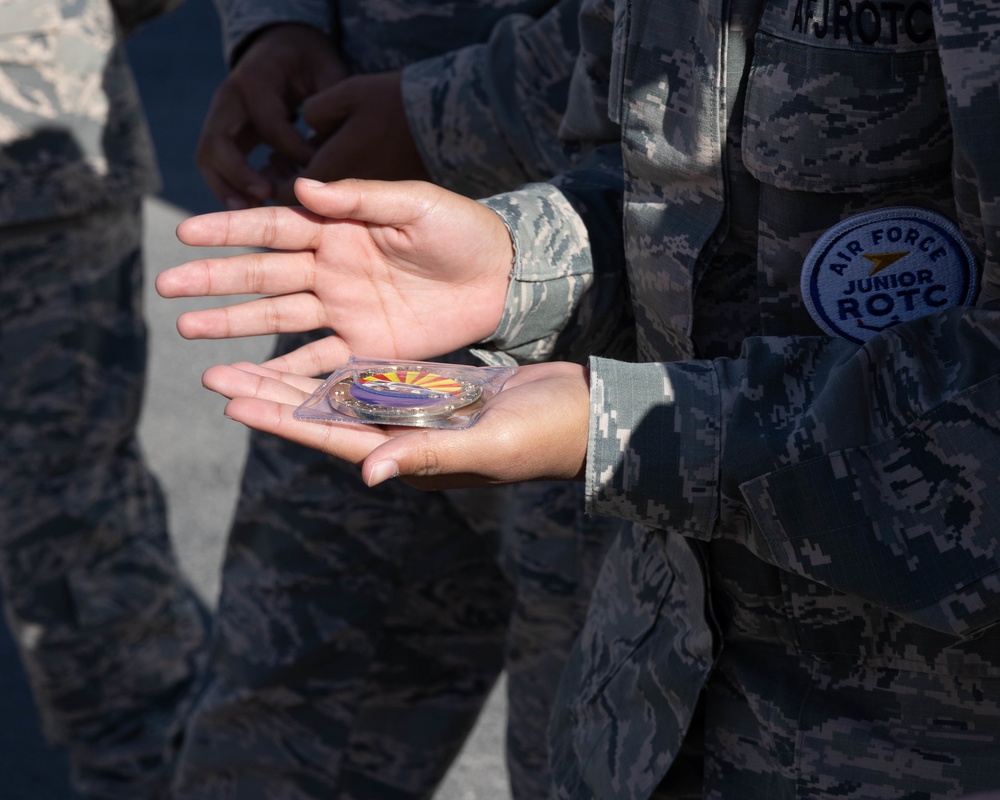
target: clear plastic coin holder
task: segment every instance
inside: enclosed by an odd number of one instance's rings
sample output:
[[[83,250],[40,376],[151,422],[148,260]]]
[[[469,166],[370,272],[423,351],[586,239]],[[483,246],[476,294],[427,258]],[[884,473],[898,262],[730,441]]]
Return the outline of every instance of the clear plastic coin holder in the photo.
[[[475,424],[488,400],[497,394],[517,368],[511,367],[481,367],[417,361],[398,361],[352,357],[348,362],[333,372],[313,394],[295,410],[295,417],[302,420],[343,422],[450,429],[463,429]]]

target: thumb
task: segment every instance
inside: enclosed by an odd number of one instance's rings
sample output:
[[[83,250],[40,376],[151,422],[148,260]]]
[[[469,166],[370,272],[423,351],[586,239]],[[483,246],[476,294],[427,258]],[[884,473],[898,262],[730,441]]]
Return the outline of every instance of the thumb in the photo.
[[[334,333],[309,343],[292,351],[264,362],[262,366],[297,375],[312,376],[326,376],[348,361],[351,351],[346,342]]]
[[[326,136],[348,117],[355,106],[352,79],[348,78],[308,98],[301,106],[301,112],[303,121],[321,136]]]
[[[475,437],[473,430],[454,431],[450,430],[419,429],[404,433],[375,448],[366,457],[362,466],[362,478],[368,486],[374,486],[391,478],[398,477],[419,489],[434,490],[492,485],[508,481],[487,477],[474,466],[478,459],[469,459],[470,444],[473,452],[479,449],[468,440]]]

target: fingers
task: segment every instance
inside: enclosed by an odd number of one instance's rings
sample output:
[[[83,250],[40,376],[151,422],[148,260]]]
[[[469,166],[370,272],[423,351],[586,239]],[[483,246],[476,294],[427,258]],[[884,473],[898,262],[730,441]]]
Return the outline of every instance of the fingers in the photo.
[[[351,350],[341,338],[335,335],[330,335],[263,363],[263,366],[294,374],[313,376],[326,376],[345,363],[352,354]]]
[[[270,206],[229,212],[217,212],[191,217],[181,222],[176,229],[177,238],[184,244],[195,246],[224,246],[263,247],[281,250],[303,250],[316,248],[322,228],[317,218],[299,208],[274,207]]]
[[[365,459],[362,476],[370,486],[395,474],[419,488],[450,488],[459,486],[488,485],[535,480],[580,480],[585,470],[589,427],[589,383],[586,368],[575,364],[541,364],[520,369],[499,394],[489,400],[481,416],[472,427],[461,431],[425,430],[418,436],[401,435],[382,444]]]
[[[329,138],[318,147],[310,163],[302,172],[302,177],[329,181],[349,177],[394,181],[409,180],[427,181],[430,177],[407,127],[388,124],[371,125],[372,120],[352,117]],[[377,136],[384,147],[377,153],[372,153],[369,144],[372,136]]]
[[[177,319],[177,330],[185,339],[211,339],[232,338],[283,333],[303,332],[327,327],[324,307],[316,297],[308,293],[297,293],[288,295],[262,298],[226,307],[185,312]]]
[[[384,429],[379,426],[341,423],[321,423],[296,419],[293,412],[320,385],[320,381],[287,374],[257,364],[214,365],[205,371],[202,380],[204,387],[230,399],[225,411],[227,416],[250,427],[324,452],[355,464],[364,462],[363,479],[371,486],[399,475],[420,488],[435,489],[453,486],[485,485],[491,481],[474,474],[464,475],[453,466],[463,461],[462,454],[469,446],[470,431],[446,431],[404,428]],[[480,445],[472,443],[473,451]]]
[[[293,124],[287,108],[274,95],[265,94],[260,97],[255,97],[250,106],[251,118],[261,140],[293,163],[304,165],[311,159],[312,150],[302,133]]]
[[[228,82],[220,87],[214,95],[202,129],[196,153],[195,161],[209,187],[225,207],[232,209],[253,207],[268,199],[271,193],[270,183],[246,162],[246,154],[259,142],[250,136],[250,115],[238,90]]]
[[[315,277],[314,260],[304,253],[258,252],[223,258],[192,261],[163,271],[155,279],[155,290],[164,298],[237,295],[244,294],[277,295],[312,290]]]
[[[294,419],[294,410],[308,395],[308,387],[319,386],[319,381],[305,382],[264,369],[273,375],[263,374],[261,369],[248,364],[229,366],[213,366],[203,374],[203,386],[231,399],[224,410],[227,416],[248,426],[324,452],[352,463],[360,463],[367,454],[385,440],[385,434],[379,427],[330,423],[326,424]]]
[[[210,367],[202,374],[202,385],[231,399],[237,397],[247,397],[298,406],[321,384],[320,380],[285,373],[247,362],[241,362],[231,365],[221,365]]]
[[[494,485],[506,482],[482,473],[480,458],[468,456],[477,450],[481,443],[474,428],[456,431],[427,429],[394,429],[398,434],[373,450],[365,457],[362,466],[362,479],[370,487],[392,478],[398,477],[417,488],[428,490]]]
[[[339,83],[305,100],[301,109],[303,121],[319,134],[324,135],[329,133],[336,128],[341,121],[348,116],[355,104],[353,88],[355,79],[348,78]]]
[[[180,223],[177,229],[177,238],[183,243],[194,246],[234,246],[263,247],[284,250],[316,249],[323,230],[324,219],[351,220],[370,224],[399,227],[409,224],[440,202],[448,193],[432,184],[416,181],[370,181],[350,179],[327,184],[303,178],[295,182],[295,195],[312,214],[302,208],[268,207],[213,213],[192,217]]]
[[[524,375],[490,400],[475,425],[464,430],[388,427],[338,422],[321,423],[294,419],[293,411],[320,385],[319,381],[276,371],[264,365],[240,365],[211,367],[203,376],[204,386],[232,399],[225,413],[249,426],[362,465],[362,477],[370,487],[396,476],[422,490],[500,484],[529,480],[581,480],[585,466],[589,425],[589,390],[586,369],[578,365],[537,365],[523,369]]]
[[[279,436],[289,441],[324,452],[336,458],[355,464],[360,464],[368,452],[385,438],[385,434],[375,426],[351,425],[339,423],[321,423],[294,419],[294,406],[261,399],[238,397],[226,404],[225,415],[253,429]]]
[[[300,168],[312,157],[312,148],[294,122],[298,105],[303,99],[346,75],[346,68],[322,32],[303,25],[276,24],[259,33],[214,95],[205,120],[196,155],[196,162],[210,188],[228,209],[236,209],[256,206],[274,198],[274,187],[267,177],[247,164],[247,156],[259,145],[265,145]]]
[[[384,180],[427,180],[429,176],[412,137],[402,97],[400,72],[386,72],[375,74],[353,76],[310,98],[303,105],[303,118],[319,135],[315,153],[301,176],[318,180],[329,181],[351,177]],[[371,141],[381,142],[377,152],[371,148]]]

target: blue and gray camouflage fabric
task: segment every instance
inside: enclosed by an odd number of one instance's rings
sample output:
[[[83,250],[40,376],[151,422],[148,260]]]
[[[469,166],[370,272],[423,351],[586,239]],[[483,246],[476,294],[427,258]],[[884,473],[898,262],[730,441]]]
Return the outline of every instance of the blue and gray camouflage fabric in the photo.
[[[0,91],[0,225],[67,217],[155,191],[159,184],[151,142],[137,91],[120,42],[122,28],[129,31],[152,15],[173,8],[180,0],[128,0],[69,4],[45,0],[0,0],[0,72],[5,76]]]
[[[171,3],[2,1],[0,7],[0,371],[3,432],[0,443],[0,561],[5,617],[20,652],[48,740],[68,746],[74,786],[83,796],[132,800],[165,796],[166,764],[200,666],[206,636],[198,601],[179,572],[169,541],[163,495],[141,457],[136,437],[146,366],[146,335],[142,312],[141,196],[156,188],[158,177],[139,101],[119,43],[123,26],[131,28]]]
[[[424,164],[435,183],[471,197],[484,197],[528,182],[548,179],[570,167],[575,155],[588,144],[562,139],[558,134],[580,41],[577,23],[580,0],[561,0],[537,18],[525,13],[510,14],[495,25],[487,41],[456,49],[440,56],[409,64],[402,71],[402,93],[410,129]]]
[[[619,148],[604,148],[608,190],[600,187],[600,165],[487,200],[511,226],[519,260],[493,359],[508,351],[541,359],[562,357],[575,346],[592,349],[592,428],[586,483],[590,511],[633,521],[603,563],[586,623],[564,676],[551,733],[557,798],[687,797],[690,772],[678,770],[685,752],[702,752],[699,794],[706,798],[954,798],[1000,786],[995,744],[1000,738],[1000,419],[1000,152],[993,145],[1000,133],[1000,60],[992,53],[1000,36],[1000,8],[966,0],[812,3],[801,0],[586,0],[584,24],[605,29],[590,70],[578,70],[564,130],[599,139],[601,107],[620,128]],[[863,345],[821,334],[803,301],[799,274],[819,237],[863,211],[917,206],[955,222],[982,266],[977,304],[937,311],[879,332]],[[606,333],[625,318],[639,357],[632,361]],[[593,237],[610,216],[623,221],[619,252]],[[607,298],[616,279],[623,286],[618,309]]]
[[[209,798],[256,796],[282,798],[414,798],[430,796],[466,738],[499,673],[506,668],[508,693],[507,755],[512,791],[517,798],[547,798],[550,784],[545,730],[559,675],[582,621],[602,554],[623,524],[617,520],[584,516],[582,486],[541,484],[510,489],[421,493],[395,481],[368,490],[355,468],[272,436],[253,433],[236,518],[228,540],[208,691],[189,721],[174,787],[176,797]],[[217,3],[223,22],[227,59],[237,57],[245,40],[262,27],[283,22],[306,24],[328,33],[353,70],[364,73],[413,65],[421,77],[403,81],[408,113],[424,121],[413,129],[423,151],[452,159],[439,180],[454,189],[492,193],[569,168],[571,153],[542,128],[559,124],[557,110],[565,105],[575,51],[578,0],[495,2],[276,2],[272,0],[223,0]],[[503,115],[506,159],[489,142],[456,134],[457,127],[479,132],[474,120],[457,117],[451,88],[474,63],[482,91],[512,91]],[[287,352],[324,333],[281,336],[275,354]],[[548,143],[548,167],[537,163],[537,142]],[[511,79],[510,69],[526,52],[534,55]],[[561,52],[538,49],[557,33]],[[476,363],[467,353],[441,358]]]
[[[3,430],[0,447],[0,563],[5,616],[25,666],[47,738],[68,747],[75,788],[87,797],[134,799],[161,796],[165,789],[165,765],[199,669],[206,636],[198,601],[179,572],[168,537],[163,495],[141,457],[136,437],[146,366],[146,335],[142,312],[141,196],[157,188],[158,175],[139,99],[120,44],[121,35],[175,2],[61,2],[0,0],[0,371]]]

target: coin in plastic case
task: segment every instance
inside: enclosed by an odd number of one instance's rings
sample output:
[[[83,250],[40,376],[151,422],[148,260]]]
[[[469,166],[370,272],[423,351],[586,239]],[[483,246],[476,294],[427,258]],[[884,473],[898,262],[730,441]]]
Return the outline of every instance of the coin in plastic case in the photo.
[[[328,399],[333,408],[360,419],[388,424],[438,419],[446,417],[479,401],[482,396],[482,386],[476,382],[429,371],[402,368],[397,370],[387,369],[374,369],[362,370],[334,384],[329,390]]]

